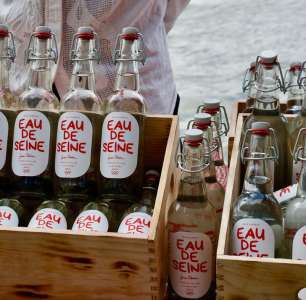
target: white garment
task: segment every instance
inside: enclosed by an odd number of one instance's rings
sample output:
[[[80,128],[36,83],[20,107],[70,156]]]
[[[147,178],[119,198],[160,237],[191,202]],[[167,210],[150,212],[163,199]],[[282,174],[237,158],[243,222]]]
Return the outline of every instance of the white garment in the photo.
[[[58,65],[53,71],[56,85],[61,97],[68,91],[72,66],[68,59],[73,35],[79,26],[92,26],[100,39],[102,54],[102,63],[96,68],[96,83],[97,91],[104,100],[112,93],[115,75],[115,68],[112,62],[112,55],[117,35],[124,26],[137,26],[144,36],[147,59],[144,67],[140,65],[141,93],[145,96],[149,113],[172,113],[175,105],[176,92],[167,45],[166,34],[172,27],[176,19],[190,0],[51,0],[0,0],[0,22],[8,24],[16,39],[17,57],[16,63],[12,68],[11,87],[14,92],[21,93],[25,86],[28,78],[28,67],[24,66],[24,50],[28,45],[30,34],[37,25],[49,25],[56,34],[60,53]]]

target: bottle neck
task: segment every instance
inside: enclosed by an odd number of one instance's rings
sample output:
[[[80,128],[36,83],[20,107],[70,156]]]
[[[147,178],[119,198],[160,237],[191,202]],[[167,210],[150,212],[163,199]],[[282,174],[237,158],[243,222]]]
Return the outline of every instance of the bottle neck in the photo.
[[[151,207],[154,207],[154,204],[156,196],[156,188],[150,187],[144,187],[142,188],[142,192],[141,201],[140,199],[141,204]]]
[[[95,78],[93,62],[88,60],[86,61],[77,61],[74,63],[71,80],[71,84],[70,89],[72,90],[79,89],[83,89],[90,90],[95,92]]]
[[[264,110],[279,110],[279,89],[277,80],[277,76],[276,65],[268,65],[268,66],[260,64],[258,68],[258,74],[257,79],[255,82],[256,96],[254,106],[255,109]]]
[[[274,160],[265,160],[263,159],[269,151],[270,145],[270,140],[269,136],[252,135],[250,143],[250,158],[259,158],[256,160],[249,160],[247,166],[245,177],[243,190],[246,192],[259,192],[265,194],[269,194],[273,193],[274,183]]]
[[[139,92],[139,77],[138,62],[135,57],[135,53],[136,41],[134,40],[127,40],[123,39],[121,43],[120,48],[120,58],[117,69],[116,76],[115,84],[114,88],[116,92],[122,89],[127,89]]]
[[[306,197],[306,161],[302,161],[302,167],[298,183],[297,194],[297,195],[302,197]],[[304,148],[303,157],[306,158],[306,137],[304,137]]]
[[[6,58],[0,58],[0,89],[8,89],[9,85],[9,71],[10,61]],[[1,38],[0,41],[0,56],[5,56],[7,55],[7,51],[8,43],[7,38]]]
[[[50,39],[39,39],[37,38],[35,42],[35,54],[39,59],[32,59],[30,63],[30,77],[29,88],[39,88],[47,90],[52,91],[51,67],[53,63],[50,59],[47,59],[50,51]]]

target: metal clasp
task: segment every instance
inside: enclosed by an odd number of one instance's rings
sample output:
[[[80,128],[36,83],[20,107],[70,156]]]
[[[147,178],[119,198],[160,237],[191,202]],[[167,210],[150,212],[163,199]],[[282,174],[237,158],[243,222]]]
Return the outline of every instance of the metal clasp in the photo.
[[[259,62],[260,58],[262,58],[261,56],[257,56],[256,60],[255,69],[255,86],[256,90],[263,92],[271,92],[275,91],[279,89],[284,93],[286,92],[286,90],[284,78],[281,67],[277,59],[273,64],[273,65],[277,65],[279,73],[279,77],[278,75],[276,76],[277,86],[276,88],[268,90],[263,90],[258,87],[257,82],[259,74],[258,72]]]
[[[306,67],[306,61],[304,61],[302,65],[301,70],[299,73],[298,78],[298,83],[299,87],[304,89],[305,91],[306,89],[305,85],[306,77],[306,71],[305,73]]]
[[[266,153],[254,152],[256,154],[261,156],[263,157],[254,157],[246,156],[246,153],[249,153],[249,147],[245,146],[248,136],[252,134],[252,129],[248,129],[245,134],[243,140],[241,147],[240,155],[242,164],[245,164],[245,161],[256,160],[273,160],[277,161],[279,158],[279,152],[277,138],[275,134],[275,132],[273,128],[269,128],[270,135],[268,136],[272,136],[272,140],[271,147],[270,146],[271,153],[270,154]]]
[[[219,109],[220,109],[221,123],[220,122],[218,129],[215,121],[215,129],[216,127],[218,137],[220,137],[224,135],[226,136],[228,134],[229,128],[229,122],[225,107],[221,105],[220,104]],[[202,112],[202,111],[205,106],[206,105],[199,105],[197,108],[197,113]]]
[[[9,31],[8,34],[9,34],[8,38],[8,42],[7,53],[5,55],[1,56],[0,55],[0,59],[8,59],[12,61],[10,62],[14,62],[14,61],[16,57],[16,51],[14,37],[12,33],[12,32]]]
[[[183,154],[181,153],[180,152],[177,156],[177,160],[178,166],[182,171],[189,173],[198,173],[203,171],[209,167],[210,163],[205,160],[200,164],[192,167],[194,169],[186,169],[184,166],[185,159]]]
[[[249,90],[252,85],[253,83],[254,85],[254,76],[250,70],[250,68],[247,68],[244,74],[242,81],[242,90],[244,94],[247,90]]]
[[[88,57],[86,58],[79,58],[75,49],[77,48],[77,44],[78,34],[74,34],[69,58],[71,62],[72,61],[83,61],[92,60],[97,61],[98,64],[101,60],[101,52],[100,43],[97,35],[96,32],[93,32],[94,36],[94,39],[89,41],[94,41],[94,46],[92,50],[88,53]]]
[[[51,46],[49,50],[48,48],[48,56],[46,57],[39,57],[35,54],[34,49],[33,40],[34,42],[34,33],[31,34],[30,40],[28,46],[28,47],[25,51],[25,62],[26,64],[30,62],[32,60],[51,60],[55,62],[53,63],[57,63],[58,57],[58,51],[56,39],[55,34],[51,32]]]
[[[121,61],[136,61],[140,62],[144,65],[146,59],[145,48],[144,39],[142,34],[141,33],[137,33],[138,38],[137,41],[137,45],[136,50],[132,58],[122,58],[121,55],[120,43],[122,39],[122,36],[126,35],[124,34],[118,34],[116,39],[116,43],[113,59],[114,64]]]
[[[293,158],[295,162],[302,161],[306,161],[306,158],[303,153],[304,153],[304,146],[300,146],[299,143],[299,141],[303,133],[304,133],[304,137],[306,134],[306,128],[301,128],[296,139],[293,151]]]

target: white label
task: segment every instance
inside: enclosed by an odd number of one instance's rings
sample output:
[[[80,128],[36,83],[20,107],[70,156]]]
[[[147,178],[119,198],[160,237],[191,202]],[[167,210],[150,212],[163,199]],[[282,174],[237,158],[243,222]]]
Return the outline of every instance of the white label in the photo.
[[[297,193],[297,184],[296,184],[289,186],[279,190],[273,193],[275,197],[280,204],[284,202],[286,202],[291,199],[295,197]]]
[[[0,113],[0,129],[1,127],[0,134],[0,171],[4,166],[6,161],[7,149],[8,131],[8,122],[6,117],[1,111]]]
[[[275,240],[274,233],[271,227],[264,221],[260,219],[246,218],[240,220],[235,223],[232,234],[232,249],[233,255],[254,257],[274,257],[275,253]]]
[[[203,297],[208,291],[211,285],[213,270],[213,249],[211,240],[206,234],[193,232],[178,232],[172,233],[170,232],[169,240],[170,244],[169,272],[171,284],[175,292],[181,297],[189,299],[197,299]]]
[[[19,221],[19,219],[17,213],[11,208],[7,206],[0,206],[0,226],[7,226],[14,227],[18,227]]]
[[[34,215],[31,219],[29,223],[28,227],[32,228],[49,229],[67,229],[67,222],[65,217],[62,212],[56,209],[50,208],[43,208],[35,213]]]
[[[147,237],[149,233],[151,222],[152,217],[149,214],[141,212],[133,212],[135,213],[128,214],[122,221],[118,229],[118,232],[128,234],[140,236]]]
[[[100,170],[102,175],[107,178],[125,178],[133,174],[137,166],[139,139],[139,126],[135,117],[129,113],[123,112],[113,112],[107,115],[103,123],[102,134],[102,144],[100,160]]]
[[[90,166],[91,158],[92,141],[93,131],[91,122],[87,116],[78,112],[65,112],[59,119],[57,134],[55,168],[56,176],[63,178],[76,178],[85,174]]]
[[[44,114],[38,111],[24,111],[19,113],[15,121],[12,163],[13,172],[18,176],[37,176],[43,173],[46,169],[48,164],[49,157],[50,125],[48,119]]]
[[[293,240],[292,251],[292,258],[295,259],[302,260],[306,260],[306,226],[304,226],[298,230],[295,235]]]
[[[82,231],[101,232],[107,232],[109,227],[109,223],[107,218],[101,211],[95,210],[87,210],[82,212],[81,212],[74,222],[72,229],[74,231]]]

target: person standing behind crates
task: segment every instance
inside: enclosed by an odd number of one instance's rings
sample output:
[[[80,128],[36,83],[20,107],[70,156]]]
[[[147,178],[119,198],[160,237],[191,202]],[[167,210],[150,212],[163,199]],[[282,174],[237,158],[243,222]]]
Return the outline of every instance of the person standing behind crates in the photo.
[[[114,48],[117,35],[124,26],[136,26],[143,33],[147,58],[146,65],[140,69],[142,93],[147,101],[149,113],[158,114],[177,114],[179,103],[179,98],[176,91],[167,45],[167,34],[173,26],[176,19],[191,0],[50,0],[41,1],[37,0],[0,0],[0,23],[6,23],[15,36],[16,42],[17,58],[12,70],[11,89],[16,93],[20,94],[26,83],[29,73],[24,64],[24,51],[27,47],[31,31],[38,25],[46,25],[51,27],[56,34],[60,55],[58,65],[53,70],[53,76],[56,89],[61,97],[67,92],[72,66],[69,62],[69,53],[73,36],[79,26],[91,26],[97,32],[101,47],[102,55],[102,63],[97,66],[96,72],[97,91],[101,98],[106,99],[112,93],[115,77],[115,67],[112,61],[112,52]]]

